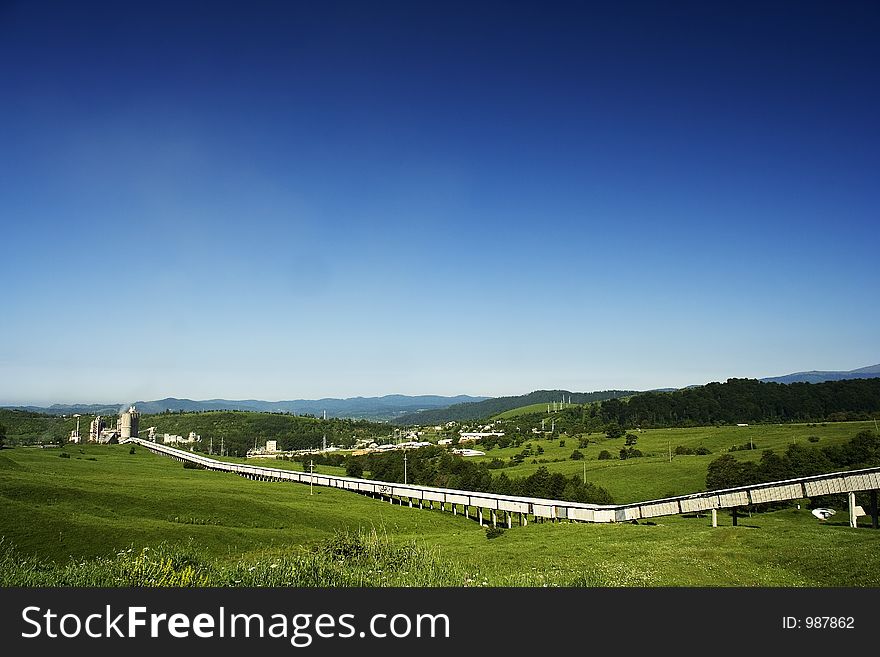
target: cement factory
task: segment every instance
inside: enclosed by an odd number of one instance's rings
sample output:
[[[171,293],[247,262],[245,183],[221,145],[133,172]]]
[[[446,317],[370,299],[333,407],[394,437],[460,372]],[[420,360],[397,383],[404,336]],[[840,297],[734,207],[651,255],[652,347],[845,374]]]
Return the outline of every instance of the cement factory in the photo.
[[[138,437],[139,413],[132,405],[127,411],[121,412],[115,423],[115,427],[110,427],[102,416],[98,416],[89,424],[89,434],[88,443],[107,444],[121,440]],[[77,428],[71,431],[69,442],[74,443],[81,443],[82,439],[79,432],[79,415],[77,415]]]

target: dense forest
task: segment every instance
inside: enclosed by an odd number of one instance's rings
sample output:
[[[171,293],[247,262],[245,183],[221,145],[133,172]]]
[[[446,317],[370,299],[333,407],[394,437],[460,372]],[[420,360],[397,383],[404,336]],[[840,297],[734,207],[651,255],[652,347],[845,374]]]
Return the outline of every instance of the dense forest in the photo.
[[[772,423],[861,420],[880,414],[880,378],[873,378],[816,383],[777,384],[748,379],[730,379],[725,383],[715,383],[668,392],[649,392],[638,394],[626,400],[613,399],[602,402],[598,416],[606,423],[616,423],[623,427],[655,428],[677,426],[704,426],[718,424],[751,423]]]
[[[478,402],[454,404],[446,408],[429,410],[402,415],[394,420],[395,424],[410,425],[427,425],[444,423],[450,421],[468,421],[489,418],[504,412],[532,404],[559,402],[564,399],[574,404],[581,404],[638,394],[634,391],[611,390],[587,393],[577,393],[560,390],[539,390],[524,395],[493,398]]]

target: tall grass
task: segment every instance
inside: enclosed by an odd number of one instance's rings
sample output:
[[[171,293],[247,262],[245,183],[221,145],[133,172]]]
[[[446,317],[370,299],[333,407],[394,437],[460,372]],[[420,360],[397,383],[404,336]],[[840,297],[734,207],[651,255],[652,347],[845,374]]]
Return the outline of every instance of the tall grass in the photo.
[[[331,538],[312,548],[281,554],[266,553],[225,565],[203,561],[189,548],[162,543],[154,548],[129,549],[104,557],[76,560],[61,564],[25,555],[8,541],[0,538],[0,586],[9,587],[368,587],[561,586],[606,586],[615,584],[599,574],[531,570],[499,577],[481,574],[474,565],[449,562],[441,558],[437,549],[411,541],[399,543],[374,531],[339,531]]]

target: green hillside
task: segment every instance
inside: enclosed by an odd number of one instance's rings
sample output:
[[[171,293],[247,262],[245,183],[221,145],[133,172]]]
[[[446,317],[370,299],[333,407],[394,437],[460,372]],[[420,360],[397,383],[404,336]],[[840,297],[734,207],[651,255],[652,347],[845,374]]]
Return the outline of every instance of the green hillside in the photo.
[[[555,402],[561,403],[563,398],[573,404],[585,404],[591,402],[624,397],[636,394],[635,391],[621,391],[615,390],[585,393],[578,393],[561,390],[539,390],[524,395],[492,398],[481,402],[456,404],[443,409],[438,409],[402,415],[394,420],[395,425],[427,425],[438,424],[450,421],[468,421],[485,419],[496,416],[503,412],[531,405],[544,405]]]
[[[410,509],[335,489],[317,488],[310,497],[308,486],[245,480],[230,474],[184,469],[179,462],[124,445],[68,448],[70,459],[58,458],[62,450],[19,447],[0,453],[0,583],[107,585],[334,585],[508,586],[513,585],[646,586],[880,586],[880,532],[846,528],[846,513],[838,514],[832,522],[820,523],[805,510],[790,509],[745,517],[735,529],[726,514],[719,514],[721,527],[712,529],[706,518],[662,517],[654,523],[607,525],[552,523],[515,526],[491,541],[475,521],[437,511]]]
[[[542,467],[567,475],[583,474],[585,466],[587,480],[608,490],[618,504],[703,491],[706,487],[707,465],[722,454],[731,454],[740,460],[758,461],[764,450],[773,450],[781,454],[792,443],[821,447],[844,444],[861,430],[874,428],[873,421],[818,424],[798,424],[652,429],[638,431],[636,446],[645,456],[623,460],[619,459],[619,452],[625,445],[625,437],[608,440],[602,432],[572,436],[557,434],[553,435],[526,437],[521,445],[501,448],[478,444],[476,448],[486,452],[485,456],[471,458],[475,461],[491,463],[496,459],[508,465],[513,460],[522,462],[493,471],[512,478],[529,476]],[[694,449],[702,446],[711,451],[709,455],[675,455],[675,449],[680,446]],[[730,452],[730,447],[751,445],[755,448]],[[576,449],[584,456],[583,460],[572,460],[571,455]],[[599,460],[601,451],[608,451],[612,458]],[[526,449],[529,453],[521,459],[517,459]],[[809,437],[819,437],[816,443],[811,442]],[[589,441],[585,447],[580,446],[583,439]]]

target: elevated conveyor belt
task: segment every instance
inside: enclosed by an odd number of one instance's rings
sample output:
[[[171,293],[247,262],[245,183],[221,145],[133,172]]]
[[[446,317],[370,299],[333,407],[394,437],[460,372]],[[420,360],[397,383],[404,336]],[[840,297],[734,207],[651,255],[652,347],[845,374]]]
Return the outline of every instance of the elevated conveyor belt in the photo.
[[[739,507],[751,504],[786,501],[835,493],[851,493],[880,490],[880,467],[840,472],[719,490],[622,505],[600,505],[539,498],[523,497],[361,479],[226,462],[138,438],[132,438],[120,442],[138,444],[155,453],[165,455],[180,461],[193,463],[210,470],[234,473],[247,478],[271,481],[288,481],[343,489],[424,508],[425,503],[457,513],[460,506],[466,515],[471,507],[477,509],[480,521],[484,518],[482,511],[487,509],[494,524],[498,512],[504,513],[509,527],[512,514],[520,514],[521,523],[529,519],[562,519],[585,522],[625,522],[656,517]]]

